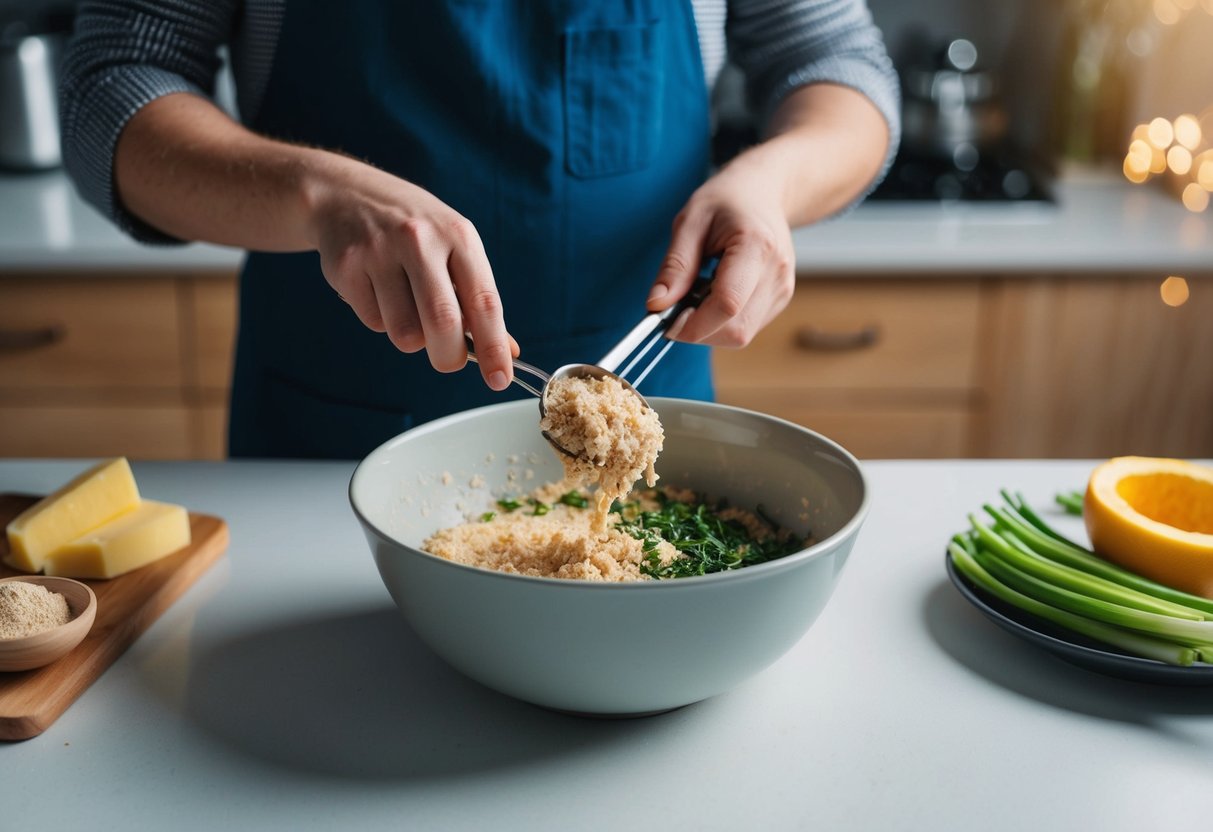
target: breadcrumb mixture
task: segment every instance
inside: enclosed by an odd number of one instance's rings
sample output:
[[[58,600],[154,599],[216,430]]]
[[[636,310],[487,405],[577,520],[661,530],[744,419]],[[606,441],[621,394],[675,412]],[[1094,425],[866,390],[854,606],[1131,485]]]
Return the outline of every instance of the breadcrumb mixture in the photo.
[[[643,542],[607,523],[611,505],[628,496],[641,476],[650,488],[656,484],[655,462],[664,442],[664,433],[657,414],[614,378],[569,377],[555,380],[549,385],[540,426],[558,445],[575,455],[558,454],[565,469],[565,480],[541,487],[526,501],[512,501],[508,509],[487,513],[478,521],[440,530],[421,544],[426,551],[462,564],[529,576],[614,582],[650,579],[640,568],[648,556]],[[575,492],[580,485],[598,485],[592,496],[594,511],[587,510],[585,498],[578,507],[561,502],[561,496]],[[656,551],[663,565],[680,556],[672,544],[661,540]],[[652,492],[631,495],[650,508],[657,504]],[[534,471],[526,469],[525,478],[530,480]]]
[[[592,529],[596,514],[586,509],[568,506],[559,502],[560,495],[571,491],[571,484],[567,481],[543,486],[531,498],[549,507],[546,514],[536,514],[533,505],[528,504],[511,512],[497,512],[489,519],[440,530],[422,544],[424,550],[453,561],[477,567],[530,576],[614,582],[649,580],[639,569],[645,555],[642,542],[611,526],[599,531]],[[673,546],[663,541],[657,548],[663,565],[679,555]]]
[[[564,377],[549,383],[544,403],[545,413],[540,425],[555,443],[574,455],[560,454],[567,481],[573,485],[597,483],[599,487],[590,527],[593,531],[602,532],[607,529],[607,515],[613,502],[626,496],[642,474],[649,488],[658,480],[654,465],[665,439],[658,415],[615,378]]]

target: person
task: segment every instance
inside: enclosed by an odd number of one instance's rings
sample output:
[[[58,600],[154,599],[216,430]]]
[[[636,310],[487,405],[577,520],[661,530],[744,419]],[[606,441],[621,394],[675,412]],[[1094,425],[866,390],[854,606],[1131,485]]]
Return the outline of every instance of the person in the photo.
[[[203,241],[245,248],[229,431],[232,456],[356,458],[414,424],[513,395],[511,355],[550,370],[569,362],[596,362],[646,312],[666,309],[688,291],[706,254],[721,255],[712,290],[704,304],[675,322],[669,334],[679,342],[643,384],[647,394],[711,399],[710,347],[743,347],[788,304],[795,284],[790,228],[843,212],[873,187],[897,149],[897,79],[864,0],[505,0],[410,2],[288,0],[97,0],[81,4],[65,63],[61,102],[65,164],[83,196],[136,239],[153,244]],[[727,54],[746,76],[749,99],[765,125],[764,138],[709,177],[709,92]],[[231,52],[240,122],[211,101],[223,45]],[[473,338],[482,376],[466,371],[465,331]]]

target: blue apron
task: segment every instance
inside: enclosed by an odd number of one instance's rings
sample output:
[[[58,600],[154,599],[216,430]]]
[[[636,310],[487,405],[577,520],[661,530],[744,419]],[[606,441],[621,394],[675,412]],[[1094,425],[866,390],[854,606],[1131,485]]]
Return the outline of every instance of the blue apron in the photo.
[[[667,247],[672,219],[707,173],[709,135],[707,95],[690,0],[445,0],[437,2],[290,0],[263,104],[250,127],[269,136],[342,151],[422,186],[472,221],[482,237],[503,301],[506,322],[527,361],[550,370],[574,361],[597,361],[644,313],[645,297]],[[424,353],[402,354],[383,335],[367,330],[324,280],[317,254],[250,253],[243,271],[230,429],[232,456],[357,458],[408,427],[455,411],[528,395],[514,385],[502,394],[489,390],[474,367],[449,375],[433,370]],[[642,385],[645,394],[710,399],[712,394],[708,349],[679,343]]]

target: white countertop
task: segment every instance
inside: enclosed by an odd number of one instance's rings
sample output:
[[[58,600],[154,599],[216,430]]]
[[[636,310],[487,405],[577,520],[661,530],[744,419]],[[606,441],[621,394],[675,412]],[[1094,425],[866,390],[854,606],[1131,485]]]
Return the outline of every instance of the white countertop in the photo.
[[[23,743],[0,745],[5,817],[28,829],[552,830],[611,829],[931,830],[935,831],[1207,829],[1213,781],[1213,700],[1208,689],[1167,688],[1115,680],[1075,668],[995,628],[948,584],[943,567],[944,544],[970,511],[1008,485],[1044,508],[1059,488],[1082,487],[1090,462],[867,462],[873,497],[871,513],[833,597],[811,631],[778,662],[735,691],[662,716],[630,721],[590,721],[559,715],[510,700],[464,679],[429,653],[396,615],[344,494],[353,465],[341,463],[148,463],[135,465],[142,492],[228,518],[233,535],[230,551],[43,735]],[[0,461],[0,491],[42,492],[63,483],[82,466],[64,462]]]
[[[1186,211],[1175,197],[1154,186],[1133,187],[1115,173],[1070,170],[1056,185],[1056,205],[1009,204],[866,203],[844,218],[794,232],[798,269],[803,276],[849,273],[906,274],[956,274],[1066,271],[1125,272],[1148,270],[1185,273],[1213,271],[1213,211],[1198,216]],[[80,200],[62,170],[50,173],[0,176],[0,274],[46,270],[213,271],[230,272],[240,264],[243,252],[216,246],[148,247],[131,241]]]
[[[185,271],[230,273],[239,267],[244,257],[243,251],[213,245],[151,246],[136,243],[80,198],[64,170],[0,176],[0,278],[7,272],[70,271],[81,273],[115,271],[171,273]]]
[[[1100,274],[1149,271],[1178,274],[1213,272],[1213,211],[1195,215],[1160,187],[1131,185],[1120,176],[1098,171],[1071,170],[1054,184],[1055,203],[915,203],[867,202],[844,218],[793,232],[798,270],[803,275],[856,272],[957,274],[1078,271]]]

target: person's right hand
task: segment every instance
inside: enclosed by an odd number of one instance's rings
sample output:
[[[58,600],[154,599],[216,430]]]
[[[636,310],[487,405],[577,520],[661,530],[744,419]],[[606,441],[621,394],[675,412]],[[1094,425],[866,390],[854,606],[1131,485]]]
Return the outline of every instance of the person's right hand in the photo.
[[[432,366],[441,373],[459,371],[467,362],[464,332],[470,331],[483,378],[492,390],[504,390],[513,378],[511,356],[518,356],[519,347],[506,330],[500,296],[480,237],[471,222],[424,189],[358,161],[326,153],[327,159],[312,174],[310,186],[306,188],[309,235],[319,253],[325,279],[368,328],[386,334],[398,349],[412,354],[425,348]]]

